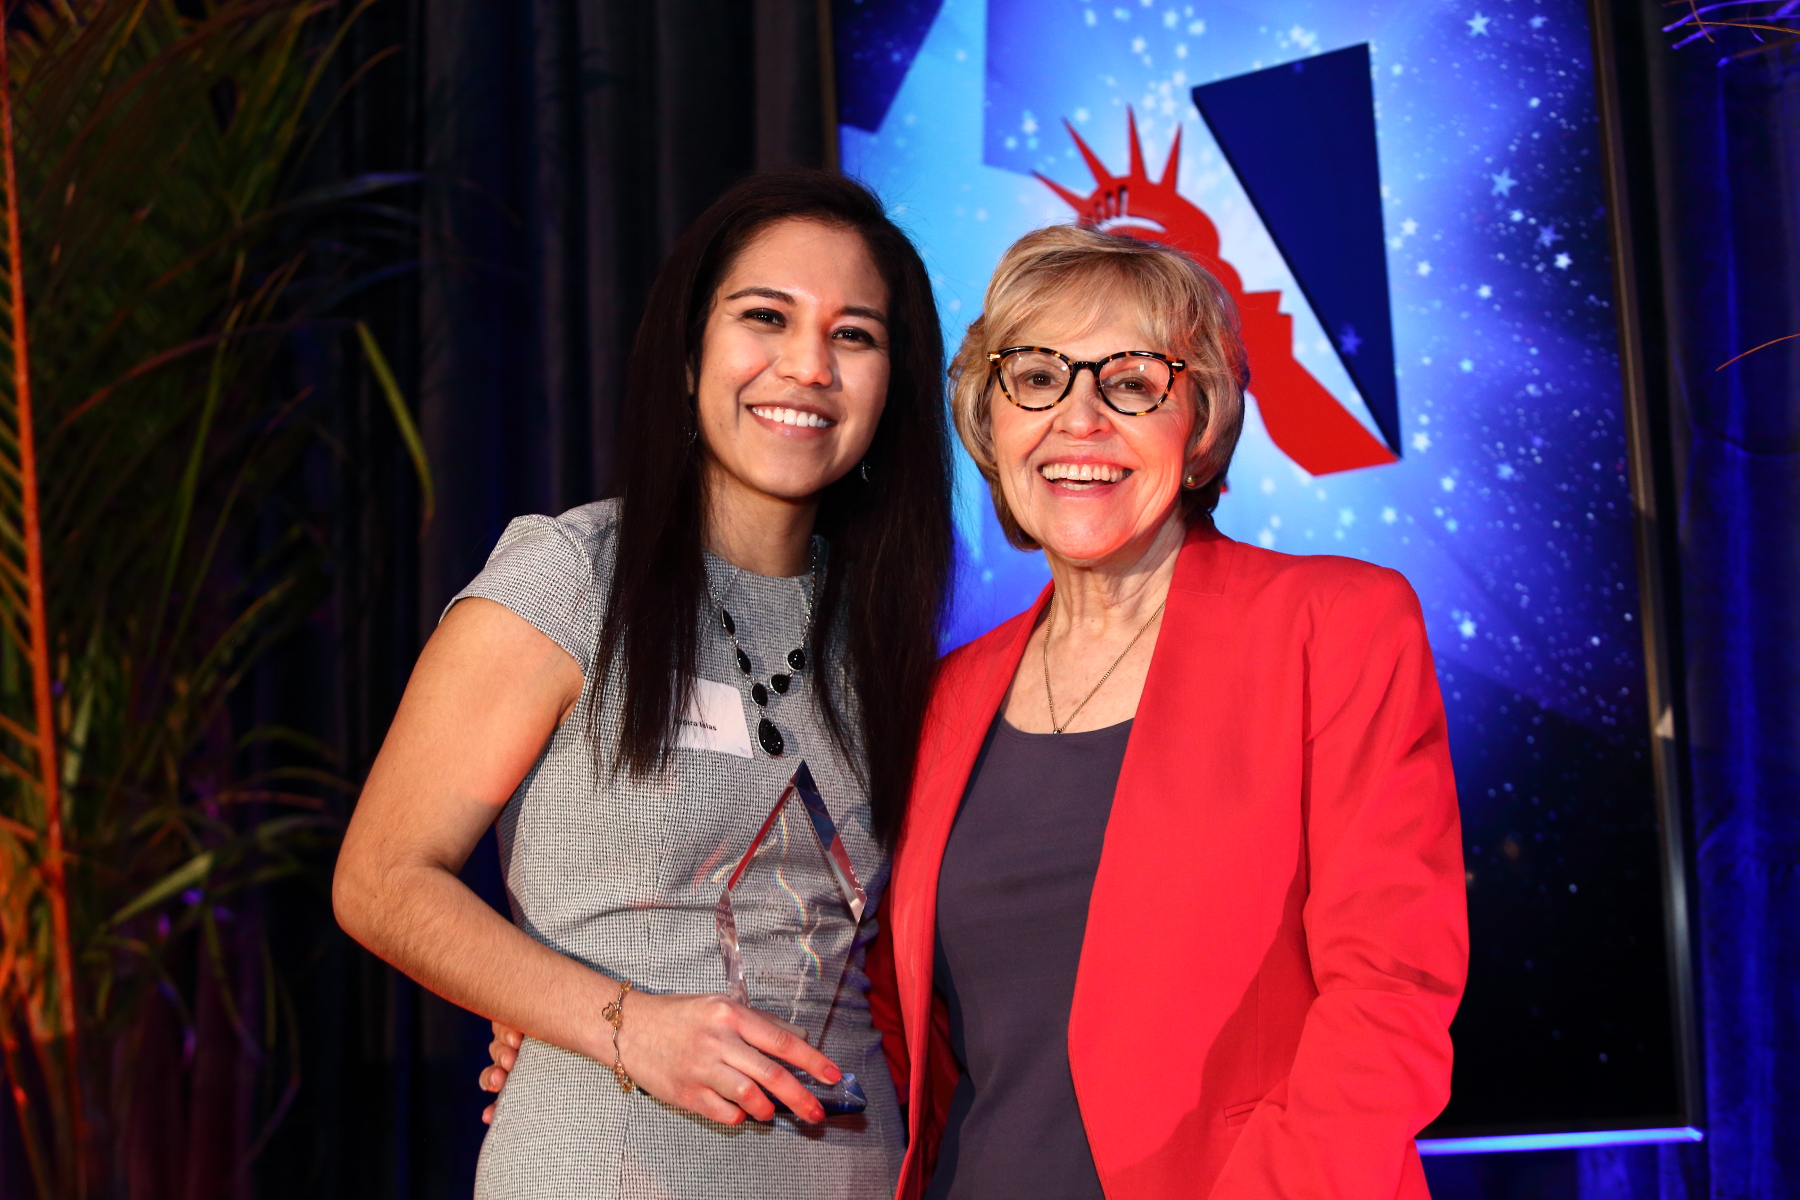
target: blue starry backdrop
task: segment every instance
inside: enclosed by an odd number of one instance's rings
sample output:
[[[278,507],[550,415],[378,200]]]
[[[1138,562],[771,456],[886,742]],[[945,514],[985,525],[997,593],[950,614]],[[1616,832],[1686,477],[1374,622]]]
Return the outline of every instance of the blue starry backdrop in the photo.
[[[1372,69],[1401,431],[1399,463],[1313,478],[1268,440],[1252,403],[1217,521],[1229,536],[1291,554],[1342,553],[1402,570],[1422,599],[1449,712],[1464,816],[1476,963],[1458,1031],[1458,1098],[1440,1125],[1447,1131],[1628,1126],[1669,1119],[1678,1105],[1669,1018],[1642,634],[1591,54],[1585,7],[1576,2],[1183,4],[1157,0],[838,0],[840,85],[856,118],[840,130],[843,168],[874,186],[925,252],[953,348],[977,312],[990,269],[1012,239],[1073,213],[1033,172],[1084,195],[1095,186],[1064,121],[1120,176],[1128,166],[1127,108],[1133,111],[1153,178],[1180,129],[1179,189],[1211,218],[1248,291],[1278,289],[1295,323],[1295,356],[1372,431],[1376,428],[1320,324],[1189,97],[1192,87],[1366,42]],[[1041,558],[1007,547],[973,464],[959,459],[960,593],[945,642],[958,645],[1026,606],[1048,577]]]

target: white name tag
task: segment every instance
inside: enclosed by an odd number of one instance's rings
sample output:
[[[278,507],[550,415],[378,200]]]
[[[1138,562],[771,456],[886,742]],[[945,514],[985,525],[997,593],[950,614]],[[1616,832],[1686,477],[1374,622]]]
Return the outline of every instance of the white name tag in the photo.
[[[679,722],[678,748],[712,751],[747,758],[754,757],[740,690],[729,685],[705,679],[696,679],[689,708]]]

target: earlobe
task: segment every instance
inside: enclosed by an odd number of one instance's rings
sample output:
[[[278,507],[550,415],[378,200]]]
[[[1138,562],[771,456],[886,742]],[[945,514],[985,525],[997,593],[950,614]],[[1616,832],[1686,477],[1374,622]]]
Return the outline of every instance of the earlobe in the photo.
[[[1189,436],[1186,456],[1194,456],[1186,462],[1182,481],[1185,489],[1196,490],[1208,481],[1202,470],[1205,456],[1203,449],[1207,442],[1206,432],[1207,426],[1206,414],[1203,407],[1198,415],[1195,425]]]

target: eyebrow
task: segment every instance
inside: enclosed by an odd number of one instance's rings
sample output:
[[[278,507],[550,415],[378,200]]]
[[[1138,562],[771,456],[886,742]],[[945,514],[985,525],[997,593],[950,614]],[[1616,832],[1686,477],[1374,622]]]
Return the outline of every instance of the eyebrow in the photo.
[[[774,288],[753,286],[739,290],[724,298],[727,302],[748,296],[759,296],[791,305],[797,303],[792,294]],[[846,306],[840,310],[840,315],[858,316],[887,325],[886,315],[877,309],[861,306]]]

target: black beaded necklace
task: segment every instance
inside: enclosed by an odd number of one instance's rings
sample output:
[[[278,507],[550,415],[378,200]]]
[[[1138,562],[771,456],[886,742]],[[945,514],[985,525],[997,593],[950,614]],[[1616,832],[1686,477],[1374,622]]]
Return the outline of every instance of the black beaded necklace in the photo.
[[[793,676],[806,669],[807,655],[803,645],[809,641],[815,613],[817,586],[818,545],[816,536],[812,543],[808,574],[809,583],[807,616],[801,646],[788,651],[785,660],[790,672],[771,674],[766,685],[755,677],[750,658],[738,640],[735,620],[720,598],[712,592],[710,580],[707,588],[718,615],[721,628],[733,646],[737,664],[750,685],[750,696],[754,703],[766,712],[771,690],[784,696],[793,684]],[[772,757],[780,757],[785,749],[784,739],[772,721],[765,715],[759,719],[757,734],[759,745]]]

